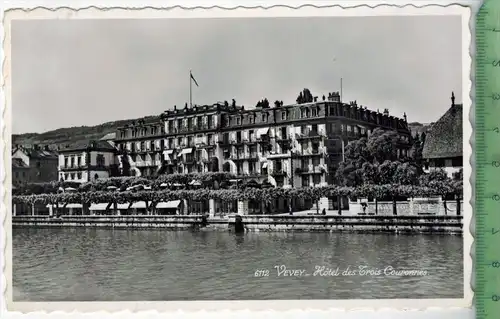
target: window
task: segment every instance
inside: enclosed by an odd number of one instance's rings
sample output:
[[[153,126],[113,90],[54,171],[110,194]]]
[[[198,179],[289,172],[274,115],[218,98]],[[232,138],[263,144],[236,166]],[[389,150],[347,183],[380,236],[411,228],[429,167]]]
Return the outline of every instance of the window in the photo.
[[[321,176],[317,174],[314,174],[313,177],[313,184],[315,185],[319,185],[321,182]]]
[[[312,160],[312,164],[314,167],[318,167],[316,166],[320,165],[320,159],[318,157],[314,157]]]
[[[213,115],[209,115],[208,118],[208,124],[209,128],[212,128],[213,124]]]
[[[287,115],[286,111],[283,111],[281,114],[281,118],[282,120],[286,120],[287,119]]]
[[[267,113],[262,113],[262,122],[267,122]]]
[[[194,146],[193,142],[193,138],[194,137],[190,136],[188,138],[188,146],[190,147]]]
[[[313,108],[312,111],[312,117],[316,117],[317,115],[317,109]]]
[[[103,154],[97,154],[96,160],[97,166],[105,166],[105,158]]]
[[[72,156],[70,161],[71,163],[71,167],[74,167],[75,165],[75,158],[73,157]]]
[[[307,176],[302,176],[302,187],[309,187],[309,176],[305,175]]]
[[[96,173],[94,176],[94,178],[96,181],[99,177],[100,176]]]
[[[241,125],[241,117],[237,116],[236,119],[236,125]]]
[[[453,158],[452,161],[452,166],[455,167],[462,167],[463,165],[463,157],[458,157],[460,158]]]
[[[180,138],[177,138],[177,147],[182,147],[183,142],[183,138],[182,137],[178,137]]]
[[[79,156],[77,158],[77,165],[78,167],[82,166],[82,158],[83,157]]]
[[[254,124],[255,120],[254,116],[255,116],[253,113],[248,115],[249,124]]]
[[[305,109],[301,109],[301,118],[305,118],[306,116],[306,114]]]
[[[213,134],[207,134],[207,141],[208,145],[213,145]]]

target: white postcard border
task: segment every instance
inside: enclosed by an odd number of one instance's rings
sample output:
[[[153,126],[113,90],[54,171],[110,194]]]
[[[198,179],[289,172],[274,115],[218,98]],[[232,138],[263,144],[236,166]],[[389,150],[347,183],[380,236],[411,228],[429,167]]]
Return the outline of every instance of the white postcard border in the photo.
[[[340,15],[344,16],[375,15],[443,15],[456,14],[462,16],[463,30],[462,46],[463,58],[463,97],[464,113],[470,115],[472,102],[470,93],[473,85],[470,78],[471,66],[471,57],[469,53],[469,46],[472,40],[469,24],[471,17],[471,10],[457,5],[445,7],[439,6],[430,6],[419,8],[408,6],[402,8],[384,5],[374,8],[364,6],[348,9],[337,7],[322,9],[314,7],[304,7],[298,10],[285,7],[246,9],[225,10],[220,8],[213,8],[209,10],[201,9],[186,11],[181,8],[176,8],[166,11],[149,8],[140,10],[118,9],[100,10],[94,7],[76,11],[68,8],[53,11],[40,8],[30,11],[17,10],[6,14],[4,21],[6,38],[4,44],[6,55],[3,65],[5,84],[6,106],[3,115],[5,125],[2,131],[4,138],[1,143],[5,166],[0,176],[5,177],[3,189],[8,190],[11,184],[10,167],[10,156],[5,155],[10,148],[11,103],[10,94],[10,54],[9,21],[20,18],[43,19],[58,17],[63,18],[164,18],[171,17],[184,18],[231,17],[274,17],[325,16]],[[473,293],[471,288],[472,260],[470,255],[473,239],[469,227],[472,220],[472,208],[471,203],[472,187],[469,182],[472,175],[472,167],[470,161],[464,161],[464,235],[464,299],[412,299],[390,300],[355,300],[253,301],[211,301],[161,302],[56,302],[52,303],[42,302],[11,302],[12,288],[10,284],[5,285],[8,308],[17,311],[27,312],[32,311],[64,311],[71,312],[76,310],[80,312],[113,311],[145,311],[149,310],[164,311],[181,311],[252,310],[268,310],[283,311],[313,309],[369,310],[392,309],[419,309],[461,307],[471,307]],[[5,236],[4,282],[11,283],[12,266],[11,262],[12,250],[10,232],[5,231]],[[468,139],[472,137],[472,127],[468,116],[465,116],[463,125],[464,139],[464,158],[472,158],[472,149]],[[10,230],[11,217],[6,208],[11,206],[9,194],[6,190],[1,212],[4,217],[3,230]]]

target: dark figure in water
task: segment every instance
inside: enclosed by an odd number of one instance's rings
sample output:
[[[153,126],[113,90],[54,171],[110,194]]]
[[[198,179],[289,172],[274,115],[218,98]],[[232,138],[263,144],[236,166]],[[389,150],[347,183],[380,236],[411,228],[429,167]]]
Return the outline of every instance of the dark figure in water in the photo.
[[[201,225],[199,226],[203,227],[206,227],[208,225],[208,221],[207,216],[205,213],[203,216],[202,214],[201,221]]]
[[[244,224],[241,216],[240,215],[236,215],[235,220],[235,226],[234,224],[235,233],[240,233],[244,232]]]

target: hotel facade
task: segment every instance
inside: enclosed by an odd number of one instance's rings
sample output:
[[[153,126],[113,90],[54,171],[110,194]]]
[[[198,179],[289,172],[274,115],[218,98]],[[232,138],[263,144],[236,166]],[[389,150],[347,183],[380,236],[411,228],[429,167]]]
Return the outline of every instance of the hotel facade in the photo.
[[[175,107],[148,121],[140,121],[118,129],[114,143],[118,153],[118,163],[121,170],[126,164],[134,176],[147,176],[163,174],[205,172],[230,172],[243,182],[253,181],[260,184],[266,181],[276,187],[312,187],[333,184],[333,176],[338,165],[343,159],[345,146],[351,141],[370,136],[373,130],[378,127],[399,133],[398,155],[403,157],[409,154],[411,136],[406,118],[398,118],[391,115],[387,109],[382,112],[369,110],[353,101],[349,103],[341,103],[339,92],[334,92],[318,101],[316,97],[312,102],[284,105],[278,100],[271,107],[267,99],[251,110],[236,105],[235,101],[210,105],[179,108]],[[340,204],[334,199],[322,198],[319,203],[319,209],[335,209]],[[275,203],[273,210],[288,211],[287,203]],[[248,203],[238,203],[238,211],[248,211]],[[298,208],[310,207],[311,203],[297,203]],[[249,209],[263,211],[260,202],[256,207]]]

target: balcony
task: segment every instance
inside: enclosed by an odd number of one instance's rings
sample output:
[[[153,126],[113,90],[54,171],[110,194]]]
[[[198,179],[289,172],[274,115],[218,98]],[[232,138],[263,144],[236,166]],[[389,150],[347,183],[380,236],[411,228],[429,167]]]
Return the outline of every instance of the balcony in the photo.
[[[284,172],[281,168],[279,169],[273,170],[271,173],[272,176],[274,177],[285,176],[287,175],[285,171]]]

